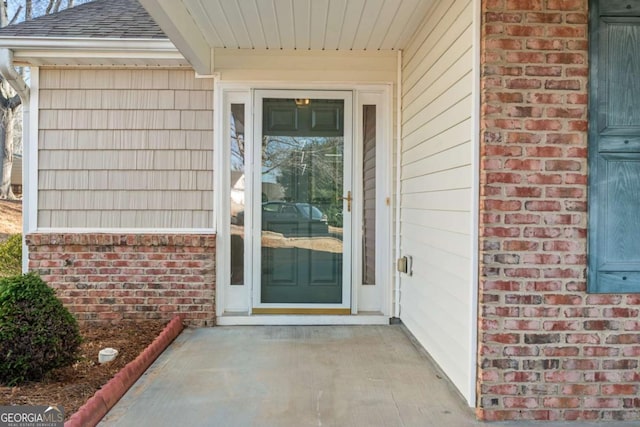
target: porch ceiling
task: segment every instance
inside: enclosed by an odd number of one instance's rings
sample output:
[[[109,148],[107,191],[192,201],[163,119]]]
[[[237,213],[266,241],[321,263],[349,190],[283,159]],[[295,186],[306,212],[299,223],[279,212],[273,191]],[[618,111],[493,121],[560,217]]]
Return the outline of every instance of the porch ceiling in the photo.
[[[404,48],[432,5],[437,0],[139,0],[144,7],[199,73],[209,73],[214,70],[211,48],[246,49],[348,50],[392,50]]]

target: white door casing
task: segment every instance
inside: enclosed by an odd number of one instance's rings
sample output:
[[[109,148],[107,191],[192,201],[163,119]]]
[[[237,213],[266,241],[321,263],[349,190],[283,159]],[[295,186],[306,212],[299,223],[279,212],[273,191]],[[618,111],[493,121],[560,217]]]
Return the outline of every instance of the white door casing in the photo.
[[[391,85],[307,85],[302,89],[297,85],[269,83],[237,83],[216,81],[214,93],[215,122],[214,126],[215,188],[215,220],[217,237],[216,272],[216,309],[219,324],[302,323],[385,323],[391,313],[393,269],[391,231],[392,227],[391,202],[392,177],[391,172],[392,147],[391,108],[392,102]],[[351,224],[355,224],[347,244],[352,248],[351,255],[345,262],[353,268],[348,268],[344,282],[353,284],[342,288],[345,293],[340,307],[349,307],[359,319],[347,320],[352,316],[326,316],[314,320],[315,316],[251,316],[251,308],[259,304],[260,287],[256,275],[259,271],[259,264],[256,260],[255,236],[259,236],[260,225],[253,209],[247,209],[245,223],[251,225],[247,231],[250,237],[244,240],[244,285],[230,285],[230,223],[229,194],[230,118],[231,104],[243,104],[245,108],[245,122],[254,124],[245,126],[245,141],[260,141],[261,117],[256,108],[256,99],[269,95],[283,95],[282,90],[286,91],[287,97],[320,97],[332,99],[337,95],[349,94],[351,108],[345,108],[345,113],[352,121],[351,129],[347,131],[353,143],[347,144],[352,150],[352,166],[349,173],[345,172],[345,190],[352,188],[353,200]],[[362,233],[362,146],[362,105],[376,105],[376,129],[380,142],[376,148],[377,163],[376,178],[376,286],[362,284],[362,255],[361,251]],[[256,150],[260,149],[259,144],[252,144],[254,148],[246,152],[247,181],[244,198],[255,203],[261,196],[254,191],[260,176],[253,171],[260,170],[256,163]]]

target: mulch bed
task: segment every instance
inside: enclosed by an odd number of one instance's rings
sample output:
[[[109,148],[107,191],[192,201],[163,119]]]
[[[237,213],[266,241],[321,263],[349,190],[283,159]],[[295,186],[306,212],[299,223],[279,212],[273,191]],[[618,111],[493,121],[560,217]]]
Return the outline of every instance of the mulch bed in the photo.
[[[162,331],[167,322],[153,321],[142,322],[122,322],[110,325],[84,325],[79,328],[83,339],[80,349],[78,361],[70,366],[52,371],[40,382],[33,382],[14,387],[0,387],[0,405],[58,405],[64,407],[66,420],[75,412],[98,390],[105,384],[128,363],[135,359]],[[104,347],[112,347],[119,351],[118,357],[112,362],[101,365],[98,361],[98,352]]]

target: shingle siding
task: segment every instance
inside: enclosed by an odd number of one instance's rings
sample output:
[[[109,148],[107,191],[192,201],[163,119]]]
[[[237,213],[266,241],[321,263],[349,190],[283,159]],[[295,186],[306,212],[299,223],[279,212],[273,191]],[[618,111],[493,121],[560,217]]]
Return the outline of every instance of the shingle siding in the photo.
[[[39,199],[38,226],[42,228],[211,228],[213,224],[213,137],[212,80],[194,78],[193,71],[171,70],[117,70],[41,69],[39,132]]]

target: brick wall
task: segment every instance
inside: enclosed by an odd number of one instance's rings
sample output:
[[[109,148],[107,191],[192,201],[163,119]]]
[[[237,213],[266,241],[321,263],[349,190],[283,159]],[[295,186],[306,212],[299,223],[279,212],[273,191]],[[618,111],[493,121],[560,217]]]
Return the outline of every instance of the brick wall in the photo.
[[[638,371],[640,351],[640,295],[596,295],[586,293],[587,101],[588,54],[587,0],[483,0],[482,45],[482,92],[481,258],[478,407],[478,417],[487,420],[615,420],[640,419],[640,375]]]
[[[110,322],[124,320],[161,319],[168,320],[176,314],[183,315],[187,323],[196,326],[213,325],[215,320],[215,235],[106,234],[33,234],[26,236],[29,249],[29,269],[40,274],[44,281],[57,290],[57,294],[65,305],[82,321]]]

